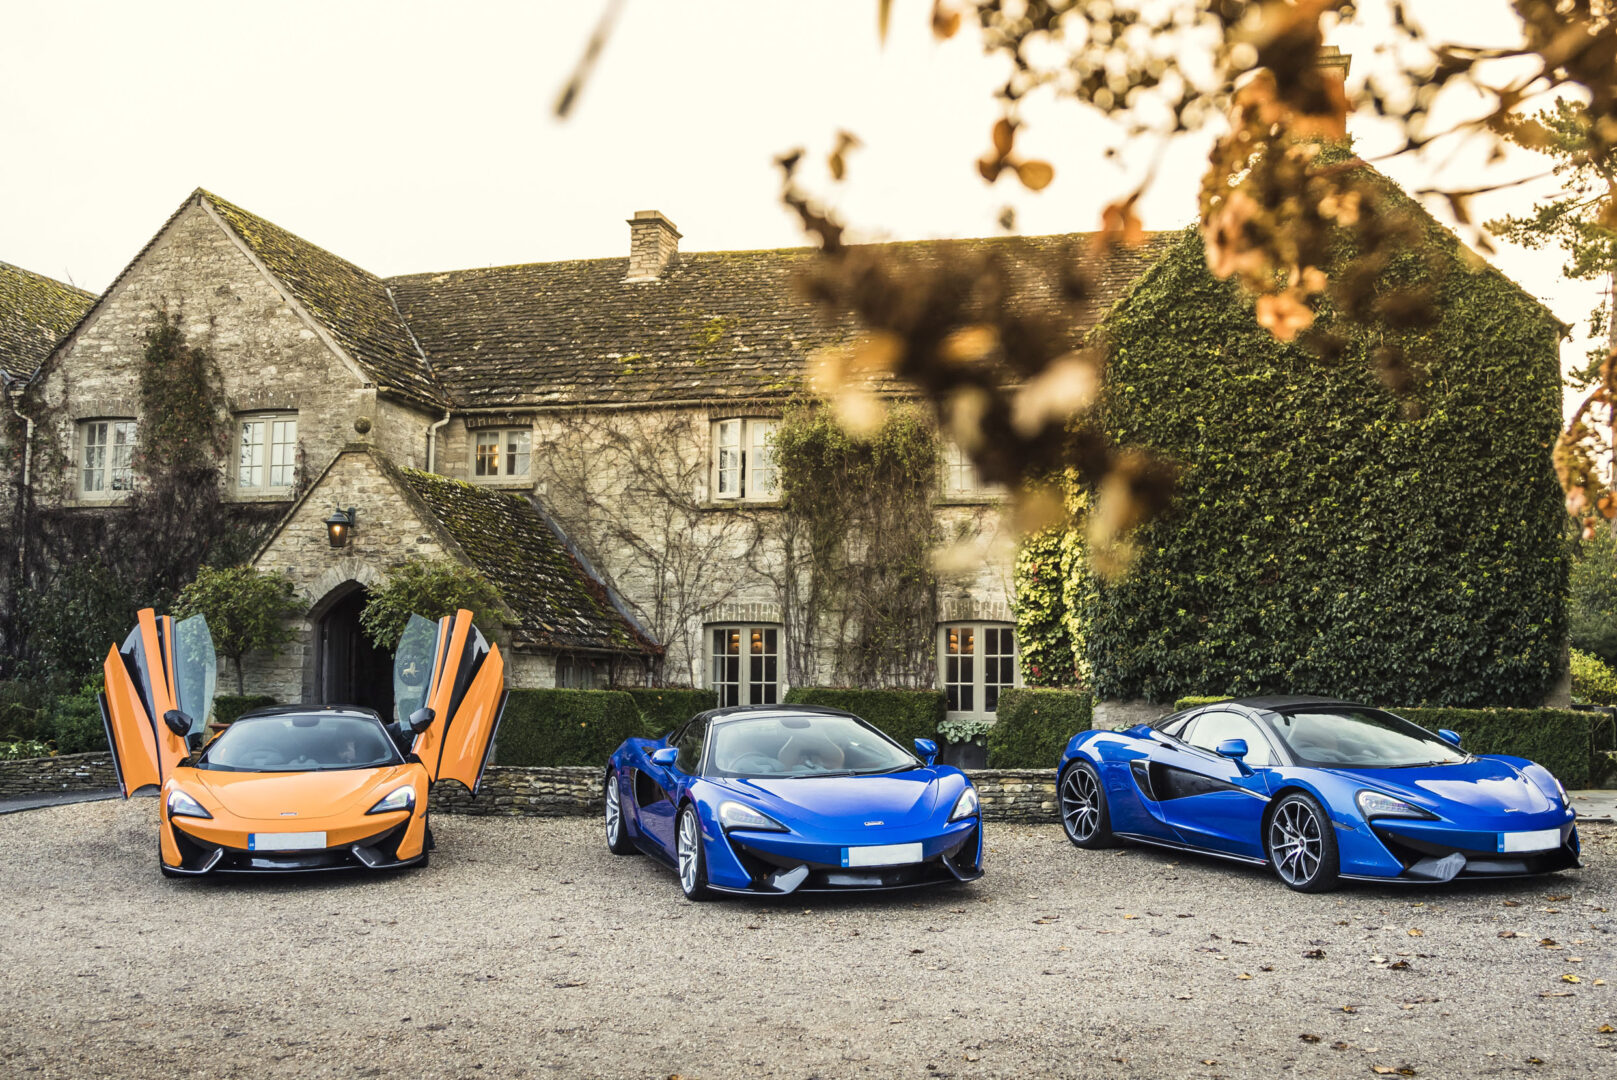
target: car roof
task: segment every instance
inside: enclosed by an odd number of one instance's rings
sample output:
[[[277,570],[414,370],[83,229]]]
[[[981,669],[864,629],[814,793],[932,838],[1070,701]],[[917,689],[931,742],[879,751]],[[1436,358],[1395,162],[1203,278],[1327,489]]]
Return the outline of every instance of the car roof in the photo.
[[[359,706],[343,705],[309,705],[295,704],[260,707],[250,710],[238,717],[238,721],[242,720],[292,714],[306,715],[324,713],[374,719],[381,723],[381,717],[375,710]]]
[[[1234,705],[1256,710],[1279,712],[1293,711],[1308,706],[1346,706],[1358,708],[1373,708],[1363,704],[1342,699],[1312,695],[1268,695],[1232,699],[1218,702],[1209,702],[1197,708],[1210,708],[1223,705]]]
[[[697,715],[707,717],[713,721],[739,719],[749,716],[772,715],[826,715],[854,717],[853,713],[832,707],[802,704],[755,704],[751,705],[730,706],[712,710]]]

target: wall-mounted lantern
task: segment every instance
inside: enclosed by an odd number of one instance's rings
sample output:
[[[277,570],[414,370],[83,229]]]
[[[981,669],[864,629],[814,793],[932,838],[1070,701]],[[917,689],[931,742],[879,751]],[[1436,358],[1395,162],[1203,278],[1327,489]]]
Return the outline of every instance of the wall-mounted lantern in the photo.
[[[343,548],[348,542],[349,536],[355,524],[357,513],[356,508],[351,507],[345,510],[338,508],[325,522],[328,532],[328,537],[332,548]]]

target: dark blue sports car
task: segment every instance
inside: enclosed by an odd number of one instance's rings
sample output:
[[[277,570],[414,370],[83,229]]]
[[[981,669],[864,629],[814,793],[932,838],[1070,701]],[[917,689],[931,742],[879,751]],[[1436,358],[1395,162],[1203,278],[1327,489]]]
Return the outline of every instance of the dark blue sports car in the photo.
[[[1550,772],[1526,759],[1461,751],[1459,735],[1446,730],[1435,734],[1382,709],[1309,696],[1242,699],[1199,707],[1122,731],[1086,731],[1071,738],[1058,768],[1059,804],[1067,836],[1078,847],[1097,848],[1125,839],[1271,866],[1287,887],[1310,892],[1328,891],[1340,878],[1400,882],[1446,882],[1459,876],[1498,877],[1547,873],[1579,867],[1579,841],[1565,790]]]
[[[916,756],[861,718],[838,710],[802,705],[754,705],[702,712],[662,739],[627,739],[611,757],[605,780],[605,823],[608,848],[619,855],[642,851],[676,869],[684,895],[697,901],[717,892],[784,895],[795,892],[885,889],[976,879],[981,876],[981,815],[976,791],[960,769],[935,764],[937,748],[930,740],[915,740]]]

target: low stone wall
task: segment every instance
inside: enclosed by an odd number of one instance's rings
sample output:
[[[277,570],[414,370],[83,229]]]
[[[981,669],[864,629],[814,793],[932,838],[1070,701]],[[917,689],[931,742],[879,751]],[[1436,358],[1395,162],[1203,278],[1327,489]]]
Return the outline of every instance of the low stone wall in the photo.
[[[437,812],[482,815],[561,816],[601,813],[603,769],[591,766],[550,767],[489,766],[483,778],[479,794],[475,800],[456,782],[436,784],[431,795],[431,805]],[[973,770],[969,774],[977,788],[986,820],[1028,823],[1042,823],[1058,821],[1054,770]]]
[[[116,789],[118,785],[116,772],[109,752],[93,752],[80,754],[0,761],[0,798],[63,792],[80,792]]]
[[[474,800],[463,786],[450,780],[433,786],[430,806],[438,812],[469,815],[550,816],[589,815],[601,812],[603,768],[591,766],[559,767],[488,766],[478,795]],[[93,753],[0,762],[0,798],[63,791],[92,791],[116,788],[117,781],[110,753]],[[977,787],[986,820],[1029,823],[1058,821],[1054,770],[972,770],[969,774]]]

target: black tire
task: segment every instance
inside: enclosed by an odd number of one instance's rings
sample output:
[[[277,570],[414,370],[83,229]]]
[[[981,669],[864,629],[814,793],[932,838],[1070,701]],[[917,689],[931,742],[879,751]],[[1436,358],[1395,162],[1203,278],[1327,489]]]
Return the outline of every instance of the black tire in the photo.
[[[1110,828],[1109,808],[1103,785],[1095,768],[1088,761],[1078,760],[1063,773],[1058,786],[1058,801],[1063,827],[1069,840],[1076,846],[1087,849],[1100,849],[1115,846],[1116,840]]]
[[[418,861],[411,865],[416,869],[426,869],[430,864],[430,853],[424,850]]]
[[[686,803],[680,812],[676,829],[676,868],[682,892],[688,900],[698,902],[711,899],[713,894],[708,886],[704,846],[701,839],[702,831],[699,817],[693,804]],[[691,862],[685,861],[688,853]]]
[[[608,850],[615,855],[623,856],[635,853],[635,846],[628,836],[621,798],[621,786],[614,769],[607,769],[604,785],[604,805],[605,827]]]
[[[1339,852],[1330,818],[1314,798],[1304,793],[1294,792],[1282,798],[1272,809],[1264,823],[1264,848],[1272,868],[1283,883],[1296,891],[1319,893],[1335,889],[1339,880]]]

